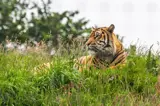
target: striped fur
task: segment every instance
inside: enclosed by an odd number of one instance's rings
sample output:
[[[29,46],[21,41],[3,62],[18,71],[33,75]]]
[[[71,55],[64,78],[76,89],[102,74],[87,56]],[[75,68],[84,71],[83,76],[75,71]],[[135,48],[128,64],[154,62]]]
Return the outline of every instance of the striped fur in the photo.
[[[31,73],[32,71],[33,75],[36,75],[48,73],[53,64],[52,62],[47,62],[49,63],[44,63],[39,65],[33,68],[35,69],[31,70]]]
[[[102,69],[113,68],[121,64],[124,64],[127,56],[125,52],[124,48],[122,44],[117,38],[115,34],[113,33],[114,29],[115,28],[113,24],[112,24],[108,27],[93,28],[90,36],[86,44],[88,47],[89,55],[87,56],[83,56],[78,59],[75,60],[76,63],[75,63],[74,67],[80,71],[84,70],[85,69],[90,69],[92,67]]]

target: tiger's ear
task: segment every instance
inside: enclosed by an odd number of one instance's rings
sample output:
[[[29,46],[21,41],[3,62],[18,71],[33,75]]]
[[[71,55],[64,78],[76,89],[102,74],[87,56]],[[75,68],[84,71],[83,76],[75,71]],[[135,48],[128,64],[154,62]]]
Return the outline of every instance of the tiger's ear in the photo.
[[[95,29],[96,28],[92,26],[91,31],[94,31]]]
[[[115,28],[116,27],[112,24],[108,27],[108,31],[111,33],[113,33],[113,32]]]

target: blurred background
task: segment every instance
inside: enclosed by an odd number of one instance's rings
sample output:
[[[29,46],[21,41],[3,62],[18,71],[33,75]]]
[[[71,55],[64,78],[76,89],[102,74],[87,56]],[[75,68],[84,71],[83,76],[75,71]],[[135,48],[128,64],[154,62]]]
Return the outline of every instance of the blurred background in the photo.
[[[65,0],[0,0],[0,42],[2,46],[8,43],[12,47],[19,47],[16,45],[22,44],[26,44],[18,48],[22,48],[29,44],[41,45],[42,41],[48,45],[52,45],[54,48],[58,48],[63,42],[64,45],[68,44],[72,44],[72,41],[77,38],[89,35],[91,26],[96,26],[101,27],[105,26],[109,26],[111,24],[115,24],[115,33],[119,35],[125,46],[126,48],[131,44],[136,44],[150,46],[154,44],[153,48],[158,49],[159,47],[159,41],[160,29],[159,31],[160,23],[160,2],[157,0],[111,0]]]
[[[89,19],[89,23],[86,25],[89,27],[96,25],[100,27],[101,26],[108,26],[113,23],[114,25],[115,23],[115,33],[121,35],[119,36],[124,36],[124,42],[125,46],[129,46],[128,45],[137,43],[137,39],[141,46],[141,44],[149,46],[153,44],[155,45],[153,47],[157,49],[158,45],[157,44],[160,40],[159,41],[160,35],[160,29],[159,31],[160,25],[160,20],[159,22],[160,16],[160,1],[158,0],[97,0],[66,0],[68,1],[60,0],[53,0],[52,9],[54,11],[62,12],[65,10],[79,10],[80,12],[79,17],[84,17],[87,19]]]

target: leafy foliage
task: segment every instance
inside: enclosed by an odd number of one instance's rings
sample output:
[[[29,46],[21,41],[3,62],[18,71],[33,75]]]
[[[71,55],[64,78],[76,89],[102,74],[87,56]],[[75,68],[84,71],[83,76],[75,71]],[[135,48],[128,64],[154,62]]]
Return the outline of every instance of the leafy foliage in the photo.
[[[7,36],[11,39],[15,39],[19,37],[24,36],[23,34],[25,29],[25,21],[27,21],[26,14],[26,10],[28,7],[28,3],[24,0],[1,0],[0,3],[0,36],[1,34],[0,39],[1,43],[5,38]]]
[[[33,24],[33,26],[29,27],[28,31],[28,35],[32,37],[36,37],[36,40],[51,40],[53,41],[53,45],[56,46],[58,45],[58,38],[61,38],[64,42],[69,43],[70,41],[71,40],[79,35],[81,35],[87,31],[85,31],[86,27],[85,27],[88,22],[84,19],[80,19],[80,20],[74,22],[72,18],[77,14],[78,14],[78,11],[72,12],[66,11],[62,13],[48,13],[47,18],[46,16],[38,18],[33,18],[30,22],[30,24]],[[42,16],[45,13],[41,12]],[[69,39],[69,36],[71,36],[71,39]]]
[[[4,41],[7,36],[9,38],[7,39],[15,40],[19,39],[22,43],[23,42],[31,38],[35,38],[33,39],[37,41],[43,40],[46,41],[50,40],[52,41],[54,46],[58,46],[58,39],[61,38],[60,40],[62,40],[67,43],[70,43],[71,40],[79,35],[82,35],[88,31],[86,27],[86,26],[88,22],[89,21],[84,18],[73,20],[73,18],[80,12],[76,11],[72,11],[74,12],[69,11],[65,11],[61,13],[53,12],[51,12],[50,7],[51,1],[49,0],[46,1],[42,0],[40,1],[42,5],[39,5],[35,2],[31,2],[24,0],[1,0],[0,3],[0,42]],[[30,11],[32,12],[30,14],[29,10]]]

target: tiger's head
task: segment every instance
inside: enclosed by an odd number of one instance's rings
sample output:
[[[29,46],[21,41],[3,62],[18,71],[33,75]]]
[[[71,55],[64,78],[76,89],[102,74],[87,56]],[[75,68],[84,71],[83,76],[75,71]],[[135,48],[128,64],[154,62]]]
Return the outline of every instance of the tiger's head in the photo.
[[[114,56],[114,55],[116,52],[116,48],[117,40],[119,39],[117,39],[115,34],[113,32],[115,28],[116,27],[112,24],[108,27],[103,27],[97,28],[93,28],[88,40],[87,39],[86,45],[88,46],[89,54],[94,56],[103,57],[101,58],[105,57],[109,57]],[[120,44],[122,44],[119,41],[117,42]]]

